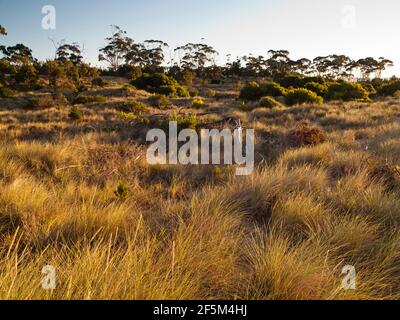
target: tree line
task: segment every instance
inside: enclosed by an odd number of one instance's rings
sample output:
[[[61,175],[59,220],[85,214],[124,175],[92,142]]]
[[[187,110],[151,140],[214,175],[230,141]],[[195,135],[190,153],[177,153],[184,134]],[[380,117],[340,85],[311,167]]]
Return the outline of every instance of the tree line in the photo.
[[[194,77],[216,81],[225,78],[256,77],[265,77],[276,79],[289,74],[296,74],[304,76],[319,76],[335,80],[341,79],[350,81],[359,80],[365,81],[372,78],[381,78],[383,71],[393,66],[393,62],[383,57],[377,59],[370,57],[354,60],[347,56],[335,54],[317,57],[312,60],[304,58],[296,60],[291,60],[289,50],[269,50],[266,56],[258,56],[248,55],[232,60],[232,56],[228,54],[225,65],[217,65],[217,58],[219,54],[213,47],[203,43],[190,43],[171,49],[166,42],[159,40],[147,40],[143,42],[137,42],[118,26],[112,26],[111,35],[105,39],[105,45],[99,51],[98,60],[108,66],[103,70],[97,69],[84,62],[81,47],[76,43],[60,43],[56,48],[55,59],[41,62],[34,58],[31,49],[23,44],[18,44],[11,46],[0,45],[0,85],[23,85],[34,86],[38,84],[39,74],[47,77],[50,85],[56,93],[60,79],[68,79],[69,85],[79,88],[82,84],[81,79],[85,77],[96,77],[101,73],[125,76],[133,79],[138,77],[143,73],[165,72],[183,84],[191,83]],[[7,30],[0,25],[0,36],[7,36]]]

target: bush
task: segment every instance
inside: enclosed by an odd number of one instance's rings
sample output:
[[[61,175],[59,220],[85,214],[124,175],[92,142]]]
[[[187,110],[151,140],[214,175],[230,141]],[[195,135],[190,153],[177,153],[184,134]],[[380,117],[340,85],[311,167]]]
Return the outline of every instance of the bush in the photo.
[[[156,108],[161,108],[159,109],[167,108],[171,103],[169,99],[164,95],[153,95],[148,98],[148,103],[152,106]]]
[[[187,88],[179,85],[180,86],[176,87],[177,96],[180,97],[190,97],[190,96],[189,92]]]
[[[307,83],[317,83],[321,85],[325,85],[326,83],[323,77],[304,77],[297,75],[290,75],[281,79],[279,82],[282,87],[289,88],[306,88]]]
[[[256,101],[260,99],[263,95],[263,92],[260,86],[257,82],[249,82],[241,89],[240,93],[239,98],[246,101]]]
[[[169,77],[165,74],[161,73],[155,73],[153,74],[144,74],[140,77],[136,79],[131,81],[131,84],[137,88],[153,93],[161,94],[172,97],[190,97],[188,90],[180,85],[175,79]]]
[[[163,120],[160,126],[166,131],[168,130],[169,126],[169,122],[174,121],[178,122],[177,123],[178,128],[178,132],[183,130],[186,129],[192,129],[196,130],[198,127],[200,123],[197,117],[193,114],[182,115],[176,114],[174,114],[170,116],[168,120]]]
[[[290,131],[289,136],[289,140],[292,146],[299,147],[316,145],[322,143],[326,141],[326,136],[323,130],[318,127],[312,126],[306,123],[298,124],[294,129]]]
[[[12,96],[16,93],[14,91],[0,84],[0,98],[7,98]]]
[[[103,87],[107,84],[106,83],[103,79],[104,78],[98,77],[96,78],[94,78],[91,83],[92,83],[93,86]]]
[[[354,100],[361,101],[365,101],[369,99],[368,91],[364,89],[362,85],[358,83],[353,83],[344,81],[330,84],[327,92],[325,96],[327,100],[337,100],[350,101]]]
[[[83,114],[78,108],[74,106],[75,107],[72,107],[69,113],[69,115],[68,115],[71,120],[77,121],[82,119],[83,118]]]
[[[114,192],[115,196],[122,200],[126,199],[129,193],[129,188],[127,184],[123,182],[119,182],[119,183],[115,191]]]
[[[132,113],[136,115],[141,115],[149,112],[149,108],[148,107],[145,103],[136,101],[130,101],[132,102],[127,102],[121,103],[117,105],[117,109],[123,112],[130,113]]]
[[[199,90],[196,88],[192,87],[188,89],[190,97],[195,97],[199,95]]]
[[[192,107],[195,108],[204,108],[206,106],[205,102],[201,99],[194,99],[192,102]]]
[[[261,87],[263,95],[264,96],[269,96],[276,97],[285,96],[287,92],[288,91],[279,84],[274,82],[269,82],[271,83],[262,84]]]
[[[289,87],[296,88],[300,88],[304,86],[304,78],[300,76],[296,75],[292,75],[290,76],[286,76],[284,77],[279,81],[280,85],[286,88],[291,88]]]
[[[92,96],[82,95],[81,94],[76,97],[75,98],[73,102],[74,105],[77,104],[97,103],[102,103],[106,102],[106,98],[103,96],[99,95],[95,96]]]
[[[317,95],[323,97],[327,93],[328,89],[328,88],[326,85],[315,82],[310,82],[305,84],[305,89],[315,92]]]
[[[216,91],[211,89],[207,89],[204,94],[204,97],[208,98],[212,98],[216,96]]]
[[[400,80],[396,80],[382,85],[381,86],[378,91],[378,94],[382,96],[394,96],[396,92],[400,90]]]
[[[57,106],[57,101],[50,95],[45,95],[47,96],[42,96],[30,98],[27,102],[25,106],[25,109],[32,110],[40,110],[49,109]]]
[[[259,106],[262,107],[271,109],[277,107],[283,107],[283,105],[272,97],[266,96],[268,97],[265,97],[261,98],[259,102]]]
[[[323,103],[323,98],[319,96],[314,92],[306,89],[291,89],[293,90],[289,90],[286,96],[285,100],[287,104],[291,106],[293,105],[306,103],[321,104]]]
[[[365,90],[367,91],[370,97],[376,95],[377,92],[375,88],[371,83],[363,82],[361,83],[360,83]]]

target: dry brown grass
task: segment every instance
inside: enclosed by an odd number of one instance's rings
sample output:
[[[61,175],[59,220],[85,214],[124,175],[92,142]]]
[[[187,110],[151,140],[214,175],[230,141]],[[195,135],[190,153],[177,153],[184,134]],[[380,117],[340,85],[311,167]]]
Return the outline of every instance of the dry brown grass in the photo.
[[[212,123],[228,118],[240,119],[245,127],[256,128],[257,169],[250,177],[235,177],[231,168],[217,167],[149,166],[146,162],[143,135],[154,123],[123,120],[113,106],[122,101],[144,100],[147,96],[141,91],[122,98],[119,90],[124,84],[108,78],[112,85],[101,90],[108,95],[106,103],[79,106],[85,117],[80,123],[68,119],[69,107],[57,106],[47,110],[24,110],[17,100],[1,100],[0,116],[0,299],[396,299],[400,298],[399,246],[400,202],[400,150],[398,146],[400,103],[388,101],[362,105],[353,103],[244,111],[235,109],[236,104],[229,96],[238,89],[213,86],[217,98],[207,99],[208,110],[191,110],[183,103],[164,110],[151,110],[150,118],[157,112],[157,119],[167,118],[172,111],[199,113],[200,123]],[[298,124],[306,121],[313,127],[318,127],[318,141],[314,141],[315,131],[306,131],[313,139],[309,146],[292,145],[289,137]],[[42,266],[52,264],[57,270],[57,288],[52,291],[43,290],[40,283]],[[354,265],[357,271],[357,290],[343,291],[341,269],[346,265]],[[118,197],[115,192],[121,182],[128,187],[126,196]]]

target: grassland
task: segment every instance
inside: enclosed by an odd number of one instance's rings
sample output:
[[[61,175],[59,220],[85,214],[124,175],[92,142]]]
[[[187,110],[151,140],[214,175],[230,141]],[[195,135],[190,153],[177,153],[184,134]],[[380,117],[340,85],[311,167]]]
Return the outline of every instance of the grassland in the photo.
[[[400,293],[400,143],[400,101],[393,98],[371,103],[348,102],[288,107],[280,105],[272,109],[258,107],[256,103],[244,106],[237,100],[239,85],[207,86],[217,94],[207,99],[204,85],[199,88],[206,106],[192,109],[192,99],[175,99],[165,110],[149,107],[141,118],[121,112],[118,106],[125,101],[147,101],[148,93],[133,89],[121,96],[123,80],[112,78],[105,89],[92,88],[86,95],[105,95],[103,101],[77,105],[84,117],[79,121],[69,118],[70,106],[28,110],[24,106],[27,95],[40,96],[41,92],[22,93],[15,97],[0,100],[0,299],[400,299]],[[232,120],[240,120],[245,128],[255,128],[257,169],[249,177],[236,177],[231,167],[187,166],[149,166],[146,161],[145,132],[173,114],[195,114],[200,127],[230,127]],[[57,270],[57,289],[48,291],[42,289],[42,267],[51,264]],[[304,127],[319,128],[321,137],[309,145],[298,144],[293,137]],[[357,269],[357,289],[345,291],[342,287],[342,268],[351,264]]]

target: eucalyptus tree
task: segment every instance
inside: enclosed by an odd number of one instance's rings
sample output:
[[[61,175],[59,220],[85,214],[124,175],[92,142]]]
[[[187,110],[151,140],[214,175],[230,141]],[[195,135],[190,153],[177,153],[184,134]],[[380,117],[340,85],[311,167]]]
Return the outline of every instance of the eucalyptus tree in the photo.
[[[260,76],[265,72],[266,68],[266,61],[264,57],[262,56],[255,57],[250,54],[249,56],[245,56],[244,55],[243,60],[245,63],[245,69],[246,75],[251,76]]]
[[[134,47],[134,40],[127,36],[127,32],[123,30],[118,26],[113,25],[112,36],[106,38],[107,45],[100,49],[100,53],[98,57],[99,61],[104,61],[108,63],[113,71],[117,71],[120,66],[125,63],[127,58],[127,54],[131,52]]]
[[[82,63],[83,58],[80,46],[76,43],[72,43],[74,44],[64,44],[58,47],[56,53],[56,60],[64,62],[69,61],[76,65]]]
[[[197,44],[189,43],[174,49],[180,56],[179,66],[186,69],[196,70],[200,76],[204,76],[204,70],[207,65],[216,65],[216,57],[218,56],[218,52],[211,46],[201,43]]]
[[[169,46],[167,43],[160,40],[146,40],[143,44],[141,52],[140,52],[144,59],[145,63],[145,67],[149,69],[154,72],[161,66],[164,61],[165,57],[165,51]]]
[[[301,58],[301,59],[293,61],[290,64],[290,68],[292,72],[298,73],[302,75],[308,75],[313,72],[312,71],[311,67],[312,65],[312,61],[308,59],[304,58]]]
[[[266,64],[269,72],[272,78],[276,78],[280,76],[282,76],[290,72],[290,67],[292,63],[291,59],[289,57],[289,51],[285,50],[270,50],[268,51],[269,57],[266,61]]]
[[[26,63],[32,63],[37,61],[33,58],[33,57],[31,49],[23,44],[17,44],[17,45],[5,47],[5,46],[0,47],[0,50],[4,56],[9,62],[13,64],[20,65]]]

